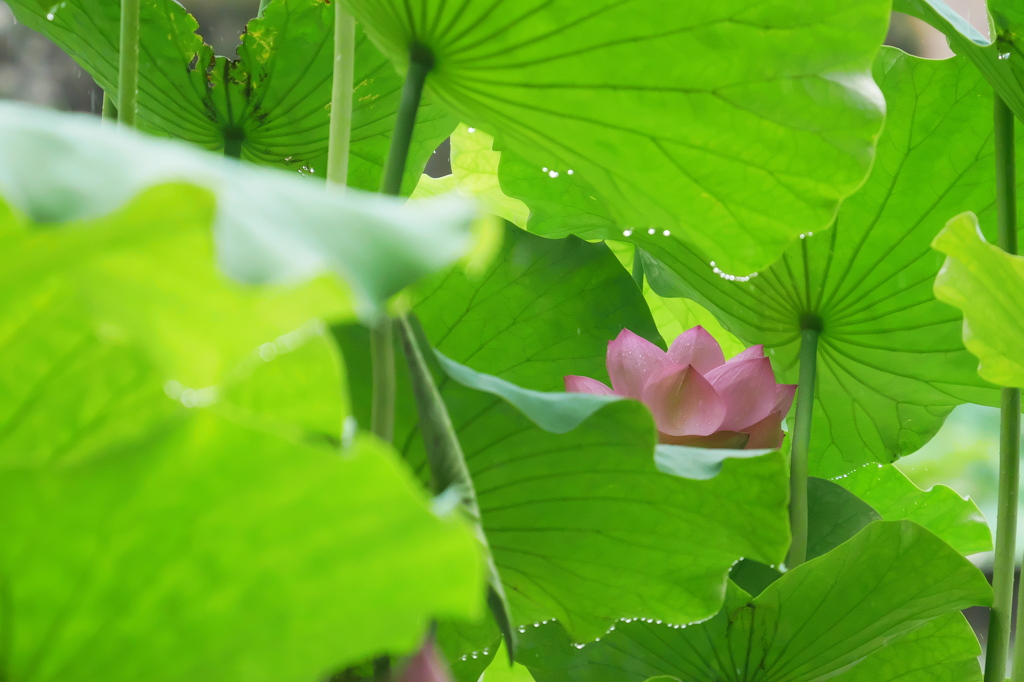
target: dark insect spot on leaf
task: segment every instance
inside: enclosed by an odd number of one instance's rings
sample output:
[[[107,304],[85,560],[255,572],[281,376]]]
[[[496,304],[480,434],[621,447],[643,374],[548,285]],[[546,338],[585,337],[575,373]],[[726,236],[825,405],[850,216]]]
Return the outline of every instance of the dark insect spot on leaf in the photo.
[[[188,72],[190,73],[194,71],[198,64],[199,56],[197,52],[193,57],[188,66]]]

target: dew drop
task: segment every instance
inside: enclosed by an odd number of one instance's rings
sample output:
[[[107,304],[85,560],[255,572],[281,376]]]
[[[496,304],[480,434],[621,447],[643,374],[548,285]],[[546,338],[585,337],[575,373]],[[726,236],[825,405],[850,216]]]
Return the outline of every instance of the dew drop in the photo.
[[[548,174],[550,178],[556,178],[560,175],[558,171],[550,170]]]
[[[476,131],[477,130],[473,127],[468,127],[467,130],[470,133],[475,133]]]

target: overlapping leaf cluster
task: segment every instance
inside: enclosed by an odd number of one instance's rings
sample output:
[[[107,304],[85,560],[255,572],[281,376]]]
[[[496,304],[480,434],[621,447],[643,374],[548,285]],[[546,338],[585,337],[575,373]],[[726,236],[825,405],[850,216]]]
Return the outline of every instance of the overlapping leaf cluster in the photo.
[[[337,6],[322,0],[273,0],[247,26],[235,59],[215,56],[184,9],[172,0],[143,0],[139,128],[180,142],[152,140],[91,121],[9,105],[0,109],[0,596],[0,679],[315,680],[339,671],[355,680],[372,657],[407,654],[432,630],[460,682],[526,675],[538,680],[980,680],[977,641],[959,610],[992,600],[985,578],[964,556],[992,547],[987,527],[973,503],[942,487],[922,492],[892,464],[931,438],[955,404],[994,402],[993,384],[1024,384],[1018,356],[1024,280],[1021,263],[985,246],[967,216],[950,225],[930,248],[947,218],[971,210],[986,234],[993,222],[990,75],[1006,61],[977,42],[968,57],[931,63],[880,47],[890,7],[881,0],[789,2],[339,0],[359,24],[354,64],[334,64],[333,28]],[[811,452],[809,563],[784,567],[790,545],[788,453],[659,447],[651,413],[635,401],[562,392],[564,375],[605,376],[606,343],[625,328],[661,346],[698,321],[732,350],[763,343],[781,380],[795,383],[801,331],[820,333]],[[354,69],[350,187],[377,189],[410,59],[430,67],[413,134],[402,193],[476,197],[485,210],[507,219],[501,246],[481,269],[456,263],[472,246],[469,203],[453,197],[411,203],[324,187],[333,68]],[[117,89],[119,6],[113,0],[9,0],[18,19],[60,44],[113,96]],[[367,329],[399,291],[404,323],[425,351],[426,378],[398,361],[393,445],[367,434],[375,379]],[[456,442],[473,490],[438,489],[429,435],[442,428]],[[418,179],[429,153],[451,134],[453,175]],[[423,423],[414,380],[436,384],[441,417]],[[1016,12],[996,6],[1002,41],[1015,50]],[[504,596],[497,618],[484,607],[488,576]],[[905,8],[937,21],[941,3],[906,0]],[[506,673],[496,655],[503,646],[522,666]],[[479,518],[463,518],[458,503],[468,495]]]

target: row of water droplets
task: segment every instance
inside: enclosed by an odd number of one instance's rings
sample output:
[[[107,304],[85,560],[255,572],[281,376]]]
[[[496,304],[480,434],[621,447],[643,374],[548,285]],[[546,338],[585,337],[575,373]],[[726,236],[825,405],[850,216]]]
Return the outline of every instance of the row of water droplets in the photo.
[[[325,327],[322,321],[314,320],[293,331],[280,336],[273,341],[262,344],[246,359],[251,365],[270,362],[279,356],[296,350],[315,336],[324,333]],[[179,402],[186,408],[204,408],[215,404],[220,398],[220,389],[217,385],[200,388],[190,388],[176,380],[171,379],[164,384],[164,391],[167,396]]]

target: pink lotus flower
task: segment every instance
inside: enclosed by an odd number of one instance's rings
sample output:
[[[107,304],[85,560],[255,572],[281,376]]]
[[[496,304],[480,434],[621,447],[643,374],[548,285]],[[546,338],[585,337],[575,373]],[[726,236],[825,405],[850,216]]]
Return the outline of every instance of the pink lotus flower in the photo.
[[[667,352],[625,328],[608,346],[606,364],[613,388],[589,377],[565,376],[566,391],[604,395],[617,395],[641,401],[652,411],[661,443],[717,448],[778,448],[784,436],[780,425],[792,405],[796,386],[776,383],[774,372],[760,345],[750,347],[726,362],[719,343],[700,325],[678,335]]]
[[[439,653],[433,639],[431,638],[410,658],[400,676],[400,682],[452,682],[452,678],[448,667]]]

